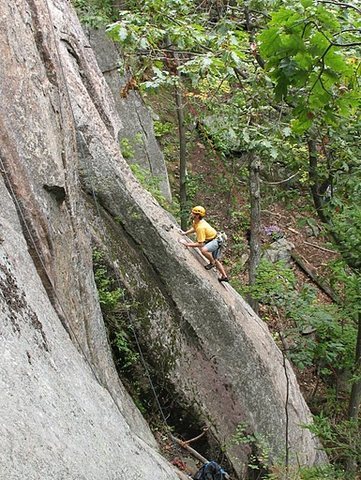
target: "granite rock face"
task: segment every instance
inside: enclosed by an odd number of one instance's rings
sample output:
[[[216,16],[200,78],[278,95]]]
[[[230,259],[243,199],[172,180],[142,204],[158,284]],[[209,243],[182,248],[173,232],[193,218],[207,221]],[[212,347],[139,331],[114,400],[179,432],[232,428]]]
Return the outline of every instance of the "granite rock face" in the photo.
[[[146,423],[121,384],[115,370],[99,305],[92,269],[92,246],[94,242],[106,252],[122,283],[140,307],[136,322],[142,339],[177,396],[194,409],[219,443],[227,443],[241,421],[266,440],[274,462],[284,458],[287,418],[290,462],[309,465],[327,461],[314,437],[300,425],[312,421],[290,365],[284,368],[282,355],[264,324],[229,286],[220,286],[213,272],[205,272],[201,259],[178,243],[177,227],[169,216],[137,182],[119,151],[118,136],[121,122],[111,94],[74,12],[65,0],[15,0],[3,2],[0,18],[0,174],[0,304],[1,320],[0,351],[0,408],[4,415],[0,425],[1,438],[0,469],[7,479],[167,479],[178,478],[157,452],[155,441]],[[241,479],[248,452],[242,447],[227,447],[227,454]]]
[[[151,173],[159,182],[160,191],[165,198],[170,201],[172,197],[164,158],[154,134],[153,121],[150,113],[136,89],[132,87],[131,79],[120,75],[119,68],[123,62],[118,48],[106,35],[104,30],[86,29],[86,34],[92,47],[101,70],[113,95],[117,111],[121,120],[121,124],[117,135],[121,150],[123,144],[129,151],[129,158],[125,158],[129,164],[136,163]]]
[[[68,2],[20,1],[3,2],[0,20],[0,87],[1,91],[0,134],[1,181],[0,188],[0,304],[1,320],[0,351],[0,407],[2,412],[0,466],[1,476],[9,480],[30,479],[65,479],[73,480],[179,478],[157,452],[156,443],[146,423],[119,381],[108,344],[93,278],[91,248],[78,173],[77,135],[66,81],[67,73],[59,58],[64,48],[70,60],[77,62],[69,51],[78,31],[65,29],[62,41],[56,36],[62,26],[56,19],[63,18],[65,25],[73,25],[82,33],[76,17],[69,9]],[[101,120],[106,132],[114,133],[119,122],[104,81],[91,54],[90,75],[85,57],[83,75],[78,70],[81,87],[94,93],[95,113]]]
[[[0,429],[2,444],[0,455],[0,477],[9,480],[32,479],[56,480],[143,479],[177,479],[176,475],[157,452],[147,427],[131,404],[120,386],[111,390],[102,379],[103,373],[112,366],[103,364],[104,372],[93,363],[88,352],[75,341],[74,325],[71,329],[72,342],[42,283],[29,252],[12,198],[1,179],[0,184],[1,214],[0,277],[0,309],[1,313],[0,334],[1,357],[0,368],[0,406],[2,414]],[[61,304],[65,307],[66,298],[62,297]]]

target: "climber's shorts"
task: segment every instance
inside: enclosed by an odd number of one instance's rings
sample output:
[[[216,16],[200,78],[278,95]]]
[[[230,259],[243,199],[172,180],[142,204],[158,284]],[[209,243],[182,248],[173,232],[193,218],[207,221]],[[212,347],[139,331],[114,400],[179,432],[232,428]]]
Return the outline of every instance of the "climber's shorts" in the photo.
[[[214,239],[206,243],[204,246],[207,251],[211,253],[214,259],[219,259],[221,255],[221,249],[217,238],[214,238]]]

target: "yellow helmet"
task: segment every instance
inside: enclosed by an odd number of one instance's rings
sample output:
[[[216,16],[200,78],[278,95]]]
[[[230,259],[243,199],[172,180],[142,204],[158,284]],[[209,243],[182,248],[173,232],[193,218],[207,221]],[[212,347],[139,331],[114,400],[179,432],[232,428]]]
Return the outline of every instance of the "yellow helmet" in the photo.
[[[204,207],[200,206],[196,206],[192,208],[192,212],[193,214],[197,214],[203,217],[206,215],[206,211]]]

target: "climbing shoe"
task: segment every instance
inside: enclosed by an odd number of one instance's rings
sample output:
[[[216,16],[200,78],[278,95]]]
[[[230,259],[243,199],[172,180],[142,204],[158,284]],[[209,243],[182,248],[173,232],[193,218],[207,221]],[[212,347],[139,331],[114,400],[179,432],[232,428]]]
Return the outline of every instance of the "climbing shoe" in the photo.
[[[229,282],[229,281],[228,277],[223,277],[223,276],[217,279],[219,280],[217,281],[222,282]]]
[[[204,269],[208,270],[213,269],[211,268],[215,267],[215,264],[214,263],[210,263],[204,267],[206,268]]]

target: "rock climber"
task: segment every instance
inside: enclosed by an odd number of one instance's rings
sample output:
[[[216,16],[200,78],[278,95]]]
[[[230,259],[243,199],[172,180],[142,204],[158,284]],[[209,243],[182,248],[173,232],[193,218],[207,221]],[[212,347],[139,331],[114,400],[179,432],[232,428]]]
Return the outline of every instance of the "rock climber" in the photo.
[[[221,282],[228,282],[229,280],[225,270],[219,259],[221,254],[221,248],[220,241],[217,235],[217,231],[207,222],[204,219],[206,212],[205,208],[201,206],[196,206],[192,208],[191,213],[193,219],[191,228],[185,231],[179,232],[183,235],[187,235],[193,233],[197,234],[196,235],[197,242],[188,242],[182,239],[181,242],[186,248],[198,248],[202,254],[209,262],[205,267],[206,271],[216,267],[221,276],[217,279]]]

